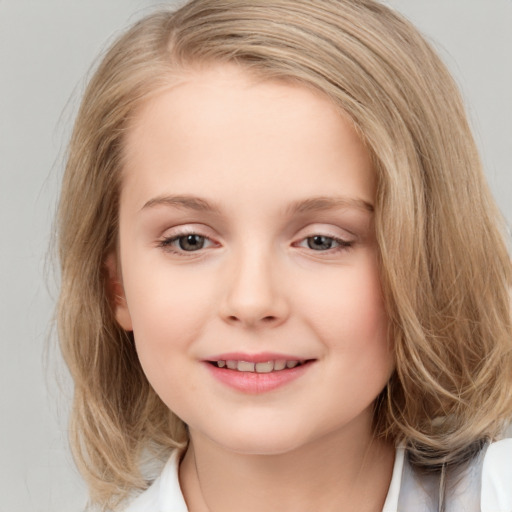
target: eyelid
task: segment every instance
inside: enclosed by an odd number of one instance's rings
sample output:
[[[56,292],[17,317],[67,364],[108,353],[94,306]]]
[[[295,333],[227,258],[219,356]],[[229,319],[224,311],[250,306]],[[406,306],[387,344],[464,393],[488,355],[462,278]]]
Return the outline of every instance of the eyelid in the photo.
[[[199,224],[184,224],[170,227],[164,230],[163,231],[159,239],[167,239],[194,234],[205,238],[212,239],[212,237],[210,234],[212,230],[206,226]]]
[[[335,239],[339,239],[345,242],[353,243],[359,240],[361,236],[354,232],[342,227],[326,223],[314,223],[300,230],[297,236],[297,239],[304,239],[315,236],[323,236]]]

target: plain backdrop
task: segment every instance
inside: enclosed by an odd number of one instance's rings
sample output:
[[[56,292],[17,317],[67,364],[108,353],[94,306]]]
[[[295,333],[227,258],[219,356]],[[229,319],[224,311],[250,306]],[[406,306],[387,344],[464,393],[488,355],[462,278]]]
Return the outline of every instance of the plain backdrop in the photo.
[[[96,56],[126,26],[164,2],[145,0],[0,0],[0,294],[1,336],[0,379],[0,512],[79,512],[85,508],[85,489],[72,463],[67,444],[67,414],[72,387],[54,349],[46,350],[46,339],[52,339],[51,322],[56,293],[55,279],[47,272],[48,248],[66,144],[86,77]],[[433,43],[454,74],[463,91],[491,187],[506,218],[512,221],[512,0],[388,0],[387,2],[410,18]]]

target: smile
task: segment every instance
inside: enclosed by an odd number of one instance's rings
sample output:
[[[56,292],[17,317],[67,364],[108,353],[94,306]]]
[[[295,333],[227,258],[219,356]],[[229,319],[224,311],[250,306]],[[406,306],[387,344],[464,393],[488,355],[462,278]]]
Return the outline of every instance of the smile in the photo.
[[[240,372],[263,373],[268,373],[281,371],[287,369],[292,369],[305,363],[307,361],[291,360],[271,360],[264,362],[252,362],[240,360],[220,360],[216,361],[210,361],[211,364],[219,368],[226,368],[230,370],[234,370]]]
[[[316,361],[315,359],[297,359],[289,358],[263,359],[262,355],[251,357],[257,361],[248,361],[244,358],[233,359],[234,354],[229,358],[224,355],[225,359],[215,357],[204,362],[211,375],[220,383],[238,392],[255,395],[272,391],[290,384],[310,372]]]

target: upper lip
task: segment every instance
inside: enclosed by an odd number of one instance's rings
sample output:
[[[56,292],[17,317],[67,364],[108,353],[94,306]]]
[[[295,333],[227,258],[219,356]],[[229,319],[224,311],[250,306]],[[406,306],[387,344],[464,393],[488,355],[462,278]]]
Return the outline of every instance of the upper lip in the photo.
[[[255,354],[250,354],[238,352],[232,352],[228,353],[224,353],[205,358],[205,361],[225,361],[230,360],[251,362],[255,363],[266,362],[275,360],[298,361],[305,361],[313,358],[301,357],[303,356],[269,352],[263,352]]]

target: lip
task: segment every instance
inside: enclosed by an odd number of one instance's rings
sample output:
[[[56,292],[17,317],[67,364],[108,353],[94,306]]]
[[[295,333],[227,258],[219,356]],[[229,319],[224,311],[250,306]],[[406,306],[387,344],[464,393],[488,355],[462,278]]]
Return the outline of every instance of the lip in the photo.
[[[250,354],[238,352],[231,352],[212,356],[204,359],[205,362],[212,361],[229,360],[244,361],[257,363],[275,360],[299,361],[310,360],[311,358],[288,354],[268,352],[263,352],[255,354]]]
[[[298,379],[309,371],[315,360],[291,355],[271,353],[248,354],[236,353],[224,353],[204,360],[203,363],[212,376],[218,381],[230,388],[243,393],[254,395],[263,394],[280,388]],[[252,362],[257,363],[272,360],[287,360],[306,361],[305,363],[297,367],[269,373],[241,372],[224,368],[219,368],[209,362],[220,360],[234,360]]]

